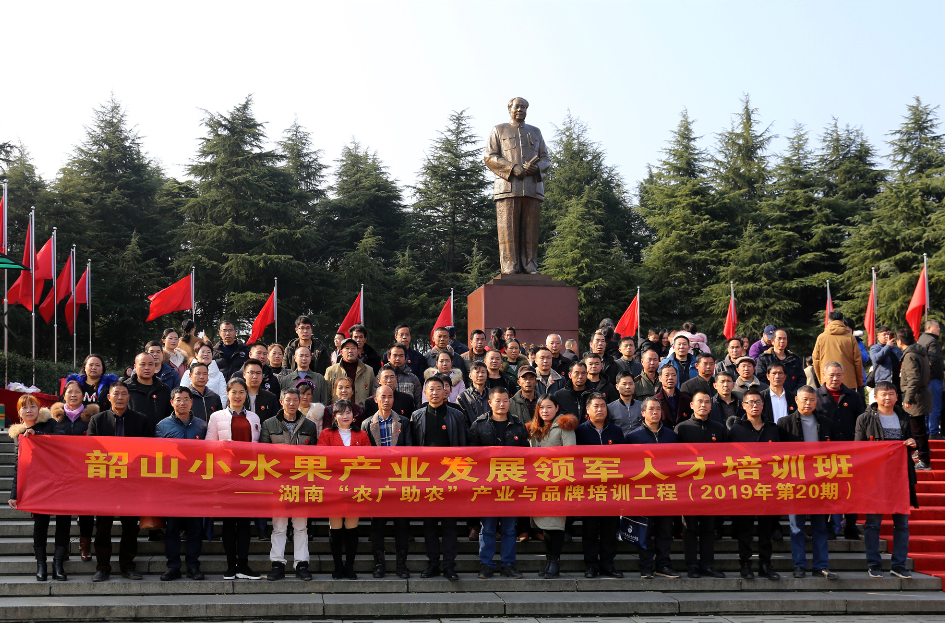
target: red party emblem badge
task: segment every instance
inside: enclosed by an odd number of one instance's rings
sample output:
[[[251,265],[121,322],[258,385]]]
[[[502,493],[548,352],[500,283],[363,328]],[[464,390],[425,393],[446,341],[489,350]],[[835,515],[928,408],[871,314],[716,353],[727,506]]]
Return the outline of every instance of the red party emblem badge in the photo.
[[[446,430],[447,428],[448,427],[444,424],[442,427],[443,430]]]
[[[846,403],[843,403],[844,408],[845,407],[848,406],[848,403],[844,402]]]
[[[608,442],[608,444],[612,444],[613,442],[613,440],[609,439]]]

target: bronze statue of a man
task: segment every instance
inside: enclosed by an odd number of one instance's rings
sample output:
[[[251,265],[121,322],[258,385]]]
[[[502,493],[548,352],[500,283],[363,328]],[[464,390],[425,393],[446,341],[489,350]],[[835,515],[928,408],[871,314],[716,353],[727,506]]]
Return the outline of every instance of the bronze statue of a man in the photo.
[[[538,274],[538,247],[540,203],[544,200],[542,177],[551,164],[541,132],[535,127],[524,123],[529,103],[525,99],[517,97],[509,101],[508,106],[511,122],[494,126],[489,139],[484,160],[489,169],[495,173],[494,196],[496,202],[501,274],[519,273]]]

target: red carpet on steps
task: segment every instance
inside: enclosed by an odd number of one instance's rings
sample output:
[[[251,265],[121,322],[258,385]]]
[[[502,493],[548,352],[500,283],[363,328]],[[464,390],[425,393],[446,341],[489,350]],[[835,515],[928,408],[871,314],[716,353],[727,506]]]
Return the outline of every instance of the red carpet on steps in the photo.
[[[912,509],[909,522],[910,537],[909,546],[909,555],[914,561],[915,571],[945,579],[945,441],[931,440],[930,445],[932,452],[932,471],[918,472],[917,495],[920,509]],[[892,519],[884,519],[881,530],[881,537],[888,540],[890,552],[892,547]]]

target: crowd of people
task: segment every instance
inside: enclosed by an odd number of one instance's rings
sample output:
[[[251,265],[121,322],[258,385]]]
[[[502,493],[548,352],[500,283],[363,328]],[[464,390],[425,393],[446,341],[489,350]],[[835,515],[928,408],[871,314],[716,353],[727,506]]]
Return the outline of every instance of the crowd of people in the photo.
[[[410,326],[397,326],[392,343],[380,352],[367,343],[368,330],[360,323],[335,336],[333,349],[313,336],[311,319],[301,315],[295,322],[296,337],[286,344],[241,343],[232,322],[221,321],[217,343],[199,336],[191,320],[148,343],[122,378],[106,373],[103,358],[89,354],[78,373],[65,378],[60,402],[45,410],[32,395],[22,395],[17,408],[21,421],[8,432],[16,440],[31,434],[148,437],[304,445],[461,447],[466,446],[556,447],[568,445],[755,442],[900,441],[916,451],[907,463],[912,504],[916,506],[916,470],[930,470],[929,437],[940,439],[943,368],[938,322],[929,320],[917,341],[909,329],[877,328],[878,341],[867,350],[841,312],[834,311],[807,361],[788,349],[788,332],[769,325],[756,343],[738,335],[727,342],[725,357],[716,358],[692,322],[675,331],[650,330],[645,340],[616,336],[612,320],[604,319],[581,356],[576,341],[551,334],[543,345],[521,345],[513,328],[470,332],[468,346],[459,343],[450,327],[436,327],[426,354],[413,349]],[[460,521],[479,544],[480,577],[523,577],[516,567],[516,544],[533,538],[543,542],[546,558],[540,577],[557,578],[564,543],[571,540],[577,518],[581,523],[585,577],[624,577],[616,562],[620,517],[582,516],[577,502],[572,517],[422,518],[427,565],[420,576],[455,579]],[[645,517],[645,532],[638,545],[640,576],[678,578],[670,556],[672,540],[682,536],[687,577],[726,577],[714,564],[715,541],[725,535],[723,516]],[[222,541],[228,565],[223,579],[261,579],[248,563],[251,535],[271,542],[269,581],[286,577],[286,546],[291,523],[294,575],[309,581],[310,517],[272,518],[222,518]],[[828,540],[861,538],[856,514],[788,516],[795,579],[807,575],[806,540],[812,540],[812,574],[829,580],[839,577],[829,569]],[[164,528],[150,527],[148,540],[164,542],[168,568],[160,580],[205,579],[199,567],[203,540],[214,540],[214,518],[168,517]],[[739,553],[741,578],[755,578],[752,546],[757,535],[758,575],[773,581],[781,576],[771,567],[772,541],[785,538],[780,517],[736,515],[730,518]],[[98,561],[94,582],[110,579],[114,516],[79,517],[81,559]],[[396,575],[408,578],[409,519],[376,517],[369,519],[375,578],[386,575],[385,531],[393,524]],[[328,517],[334,579],[354,579],[360,517]],[[140,518],[123,516],[117,563],[124,578],[142,579],[135,567]],[[907,578],[908,515],[894,515],[891,574]],[[864,529],[867,569],[871,577],[883,577],[879,546],[880,515],[867,515]],[[52,578],[64,581],[72,516],[57,516]],[[46,542],[50,516],[34,514],[34,545],[38,581],[47,580]],[[9,505],[16,508],[16,469]]]

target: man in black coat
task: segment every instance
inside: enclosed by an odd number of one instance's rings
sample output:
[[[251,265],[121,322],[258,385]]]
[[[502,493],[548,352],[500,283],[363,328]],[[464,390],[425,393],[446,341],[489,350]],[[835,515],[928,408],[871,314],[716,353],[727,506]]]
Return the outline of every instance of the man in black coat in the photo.
[[[936,320],[927,320],[924,325],[924,333],[917,338],[917,343],[925,348],[928,355],[930,371],[929,389],[932,393],[932,406],[927,418],[929,439],[943,439],[940,428],[942,405],[943,379],[945,379],[945,363],[939,338],[940,334],[940,323]]]
[[[194,416],[208,422],[212,413],[223,409],[221,397],[207,387],[209,379],[209,369],[207,364],[195,361],[189,367],[191,384],[190,388],[193,400],[191,412]]]
[[[115,383],[110,386],[108,396],[112,409],[93,415],[89,423],[88,436],[139,437],[154,437],[154,427],[149,418],[142,414],[128,408],[130,398],[127,385],[122,383]],[[136,571],[134,559],[137,554],[137,538],[139,526],[139,516],[120,517],[122,531],[119,547],[119,564],[123,578],[141,581],[142,575]],[[111,535],[114,516],[97,516],[94,546],[98,568],[93,578],[93,583],[108,580],[111,572],[110,558],[112,553]],[[151,362],[152,372],[154,361],[150,355],[143,354]]]
[[[213,358],[227,382],[237,370],[238,371],[249,357],[249,351],[245,344],[236,338],[236,330],[234,324],[228,320],[222,320],[219,327],[219,333],[221,340],[214,345]]]
[[[388,386],[393,392],[393,398],[392,411],[407,419],[408,419],[417,407],[411,395],[397,390],[397,375],[393,368],[388,365],[383,365],[377,379],[379,386]],[[379,411],[379,405],[376,395],[367,399],[364,406],[365,412],[365,418],[369,418]]]
[[[764,402],[764,407],[761,414],[764,421],[770,423],[775,424],[781,419],[796,411],[795,395],[784,384],[788,378],[784,366],[779,362],[771,362],[768,367],[767,376],[769,387],[761,391],[760,394]]]
[[[263,365],[259,360],[249,359],[244,363],[242,371],[247,387],[246,409],[256,414],[259,418],[261,424],[278,413],[280,407],[277,395],[262,389],[262,381],[264,377],[264,370]]]
[[[741,404],[741,395],[733,391],[735,378],[733,374],[725,370],[716,372],[714,386],[716,393],[713,397],[709,419],[727,427],[729,421],[736,421],[745,416]]]
[[[554,395],[560,406],[559,413],[568,413],[576,416],[581,423],[585,418],[587,397],[594,392],[587,384],[587,365],[582,361],[577,361],[571,364],[568,374],[569,381],[564,389],[558,390]]]
[[[297,369],[298,363],[294,356],[295,350],[300,346],[307,346],[311,355],[308,369],[323,376],[331,363],[331,349],[319,340],[313,336],[313,326],[312,321],[307,315],[298,316],[295,322],[295,329],[297,337],[291,340],[285,347],[283,364],[284,368]]]
[[[359,348],[358,357],[365,364],[372,368],[376,376],[383,364],[380,355],[371,345],[366,343],[367,335],[367,328],[362,324],[355,324],[349,329],[349,334],[357,343]]]
[[[756,373],[759,378],[764,378],[773,364],[778,363],[782,365],[786,376],[783,384],[786,389],[792,393],[806,382],[803,363],[800,357],[787,349],[787,331],[778,328],[774,333],[772,345],[768,348],[758,357]]]
[[[411,327],[402,323],[395,328],[395,342],[400,344],[404,347],[405,361],[404,365],[419,379],[423,378],[424,373],[428,366],[424,355],[411,347],[412,337]],[[389,362],[389,352],[384,355],[382,360],[385,365]]]
[[[852,441],[854,437],[856,419],[865,409],[862,398],[858,392],[843,385],[843,366],[836,362],[828,362],[824,367],[822,376],[824,384],[816,390],[817,400],[816,413],[830,418],[837,422],[839,437],[836,441]]]
[[[714,569],[715,516],[693,516],[683,516],[684,528],[683,540],[686,564],[689,578],[698,578],[704,575],[709,577],[724,578],[726,574]],[[691,405],[693,416],[677,425],[675,431],[681,443],[718,443],[727,441],[727,431],[725,427],[709,419],[711,408],[711,398],[706,392],[698,392],[692,398]]]
[[[143,414],[147,417],[153,430],[161,420],[171,415],[173,409],[170,403],[170,389],[156,376],[155,371],[156,364],[152,356],[147,353],[141,353],[135,357],[134,371],[131,376],[120,382],[129,390],[129,408],[133,411]]]

